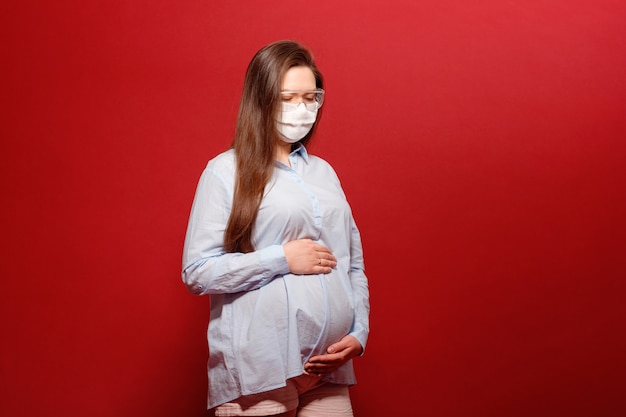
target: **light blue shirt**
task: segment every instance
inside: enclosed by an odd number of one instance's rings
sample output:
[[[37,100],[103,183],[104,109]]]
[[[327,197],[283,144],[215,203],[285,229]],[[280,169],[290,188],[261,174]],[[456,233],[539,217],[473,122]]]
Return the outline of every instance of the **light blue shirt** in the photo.
[[[190,216],[184,248],[182,278],[189,291],[197,295],[210,294],[209,349],[209,408],[245,395],[266,391],[285,386],[285,380],[302,374],[304,365],[311,356],[325,353],[328,346],[350,333],[365,347],[369,330],[369,293],[364,268],[360,236],[336,173],[326,161],[311,155],[302,146],[289,155],[290,167],[276,161],[273,176],[266,187],[253,232],[253,243],[257,250],[250,253],[226,253],[223,246],[223,235],[230,215],[233,197],[235,166],[234,150],[227,151],[210,160],[200,179]],[[282,245],[290,241],[306,237],[330,248],[337,259],[337,265],[330,274],[298,275],[290,273]],[[324,379],[342,384],[356,384],[352,360]]]

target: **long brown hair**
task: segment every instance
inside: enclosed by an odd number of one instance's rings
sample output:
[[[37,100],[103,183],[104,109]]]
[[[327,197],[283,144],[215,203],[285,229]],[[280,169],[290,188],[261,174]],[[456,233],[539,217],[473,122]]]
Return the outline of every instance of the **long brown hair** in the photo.
[[[236,157],[236,176],[232,209],[224,236],[224,247],[227,252],[250,252],[255,250],[252,240],[252,233],[266,185],[272,177],[275,161],[275,150],[279,135],[276,125],[280,104],[280,90],[284,75],[292,67],[305,66],[311,69],[316,79],[316,88],[323,88],[323,78],[314,63],[312,54],[299,43],[292,41],[279,41],[268,45],[257,52],[250,63],[246,72],[234,139],[232,146]],[[321,115],[321,108],[318,113],[316,122],[310,132],[299,143],[305,144],[310,138]]]

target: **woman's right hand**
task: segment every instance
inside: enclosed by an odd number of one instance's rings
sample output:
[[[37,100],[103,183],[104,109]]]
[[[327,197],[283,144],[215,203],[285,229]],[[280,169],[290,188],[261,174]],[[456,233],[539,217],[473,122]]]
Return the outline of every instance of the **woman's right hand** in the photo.
[[[285,256],[291,273],[296,274],[317,274],[321,273],[326,274],[330,273],[337,264],[336,259],[329,248],[316,243],[310,239],[299,239],[287,243],[283,245]]]

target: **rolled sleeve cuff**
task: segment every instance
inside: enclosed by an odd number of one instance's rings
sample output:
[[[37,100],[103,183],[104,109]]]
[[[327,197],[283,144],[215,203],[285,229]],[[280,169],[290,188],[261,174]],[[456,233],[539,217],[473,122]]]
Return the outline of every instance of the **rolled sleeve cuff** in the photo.
[[[282,245],[273,245],[258,251],[259,261],[262,267],[268,275],[274,276],[289,273],[289,268]]]
[[[348,334],[352,336],[358,340],[362,347],[361,356],[364,354],[368,337],[368,333],[367,331],[355,329]]]

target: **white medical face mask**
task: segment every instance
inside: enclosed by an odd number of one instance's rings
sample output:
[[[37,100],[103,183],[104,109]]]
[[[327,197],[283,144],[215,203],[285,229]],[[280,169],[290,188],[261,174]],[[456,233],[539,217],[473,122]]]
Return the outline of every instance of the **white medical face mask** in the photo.
[[[305,137],[311,129],[316,119],[317,114],[317,110],[312,111],[307,109],[304,103],[300,103],[295,110],[285,111],[289,106],[283,103],[281,113],[277,122],[278,129],[281,134],[281,140],[282,140],[288,143],[294,143]]]

